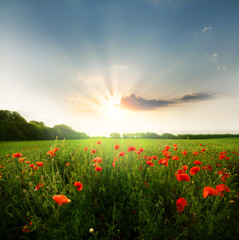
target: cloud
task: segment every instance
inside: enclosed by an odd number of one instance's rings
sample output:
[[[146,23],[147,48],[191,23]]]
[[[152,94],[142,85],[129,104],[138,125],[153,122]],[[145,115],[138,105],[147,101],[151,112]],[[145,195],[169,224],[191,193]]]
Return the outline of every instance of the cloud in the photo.
[[[219,67],[221,66],[217,66],[217,70],[219,71],[223,71],[226,70],[227,67],[225,66]]]
[[[212,61],[217,62],[218,60],[218,54],[217,53],[213,53],[211,56]]]
[[[202,93],[197,93],[187,94],[182,97],[179,99],[177,100],[180,102],[195,102],[207,100],[211,99],[215,97],[215,95],[210,93],[204,92],[200,92]]]
[[[116,65],[111,68],[116,69],[124,70],[122,69],[128,69],[128,66],[126,65]]]
[[[81,80],[82,80],[88,83],[97,82],[103,81],[105,79],[101,76],[95,75],[81,75],[83,76],[79,76],[78,79]]]
[[[215,94],[204,92],[200,92],[202,93],[195,93],[187,94],[182,97],[169,100],[156,100],[154,99],[148,100],[134,94],[132,94],[129,96],[122,97],[120,105],[117,105],[118,107],[129,110],[138,111],[142,110],[144,111],[148,111],[153,110],[158,108],[167,107],[174,104],[178,104],[192,102],[199,102],[211,99],[215,97]]]
[[[209,31],[212,30],[212,27],[210,26],[206,27],[204,27],[202,31],[203,32]]]

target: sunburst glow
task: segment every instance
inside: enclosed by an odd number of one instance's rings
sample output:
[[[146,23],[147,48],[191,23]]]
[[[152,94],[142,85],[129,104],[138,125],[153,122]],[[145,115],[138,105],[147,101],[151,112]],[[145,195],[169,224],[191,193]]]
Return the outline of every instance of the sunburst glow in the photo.
[[[122,118],[124,115],[125,111],[120,108],[119,105],[121,100],[121,96],[119,95],[111,95],[109,96],[104,98],[104,100],[102,102],[102,109],[101,109],[104,114],[106,114],[112,118],[117,119],[122,119]]]

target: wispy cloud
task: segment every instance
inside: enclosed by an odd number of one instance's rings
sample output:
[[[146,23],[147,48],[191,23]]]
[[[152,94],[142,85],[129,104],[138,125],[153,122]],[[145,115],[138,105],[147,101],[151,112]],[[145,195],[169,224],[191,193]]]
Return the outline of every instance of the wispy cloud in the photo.
[[[221,66],[217,66],[217,70],[219,71],[223,71],[227,69],[227,67],[225,66],[219,67]]]
[[[203,92],[199,93],[195,93],[187,94],[182,97],[168,100],[158,100],[154,99],[148,100],[134,94],[132,94],[129,96],[122,97],[120,105],[118,107],[129,110],[138,111],[142,110],[145,111],[153,110],[158,108],[167,107],[174,104],[179,104],[191,102],[199,102],[212,99],[215,98],[215,94],[211,93]]]
[[[218,54],[217,53],[213,53],[211,56],[212,61],[217,62],[218,60]]]
[[[203,28],[202,31],[203,32],[209,31],[212,30],[212,26],[207,26]]]

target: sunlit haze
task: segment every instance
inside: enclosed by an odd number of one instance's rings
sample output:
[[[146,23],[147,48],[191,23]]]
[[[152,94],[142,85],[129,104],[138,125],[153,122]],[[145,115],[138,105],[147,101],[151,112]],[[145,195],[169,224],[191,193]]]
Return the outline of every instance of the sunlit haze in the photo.
[[[47,0],[37,1],[0,1],[0,109],[19,112],[26,120],[42,121],[48,126],[52,127],[57,124],[65,124],[80,132],[84,132],[91,136],[108,136],[113,132],[155,132],[159,134],[169,132],[174,134],[183,133],[239,133],[239,109],[239,1],[211,0],[145,0],[131,1],[127,0],[75,1],[51,1]]]

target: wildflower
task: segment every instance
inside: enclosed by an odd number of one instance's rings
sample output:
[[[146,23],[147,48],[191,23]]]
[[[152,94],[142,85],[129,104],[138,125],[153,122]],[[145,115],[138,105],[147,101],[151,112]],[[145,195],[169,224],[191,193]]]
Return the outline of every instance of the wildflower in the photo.
[[[168,159],[164,158],[165,159],[160,159],[159,162],[159,164],[162,164],[168,167]]]
[[[19,158],[19,162],[24,162],[25,158]]]
[[[140,170],[142,170],[142,166],[140,166]]]
[[[190,176],[188,174],[184,173],[180,174],[175,174],[176,177],[178,181],[190,181]]]
[[[147,165],[151,165],[149,166],[153,167],[154,163],[150,161],[146,161]]]
[[[14,158],[18,158],[22,156],[22,154],[20,153],[16,153],[11,156]]]
[[[120,148],[119,144],[116,144],[114,148],[114,150],[116,150]]]
[[[55,195],[52,197],[55,202],[60,206],[63,204],[71,202],[72,201],[65,196],[63,195]]]
[[[172,160],[179,160],[179,157],[178,156],[174,156],[173,155]]]
[[[117,155],[120,156],[124,156],[125,154],[126,153],[122,151]]]
[[[140,152],[144,152],[144,150],[145,149],[141,148],[137,150]]]
[[[54,152],[58,151],[58,149],[59,148],[55,147]]]
[[[100,141],[95,142],[98,144],[99,144],[103,143]]]
[[[102,162],[102,158],[98,157],[97,157],[92,160],[97,163],[98,163]]]
[[[224,184],[221,184],[216,186],[216,190],[220,193],[217,194],[222,197],[223,197],[225,191],[226,192],[230,192],[230,188]]]
[[[180,212],[182,212],[184,210],[185,206],[189,205],[188,204],[187,200],[184,198],[179,198],[176,202],[177,207],[177,211]]]
[[[89,233],[93,233],[94,231],[93,227],[92,229],[91,227],[89,230]]]
[[[42,183],[38,183],[34,190],[35,191],[39,190],[42,186],[43,188],[43,184]]]
[[[32,222],[29,223],[29,225],[30,225],[29,227],[27,224],[23,227],[22,231],[25,233],[30,233],[32,231],[31,226],[30,228],[31,225],[32,227]]]
[[[204,198],[209,197],[207,196],[211,195],[213,196],[218,195],[218,191],[215,189],[209,186],[206,186],[203,190],[203,194]]]
[[[189,168],[187,167],[189,166],[185,165],[181,168],[185,171]]]
[[[113,162],[112,165],[112,167],[115,167],[115,162]]]
[[[194,168],[193,166],[190,170],[190,174],[192,175],[195,175],[200,169],[200,167],[196,166]]]
[[[187,151],[185,150],[183,151],[182,152],[182,153],[184,156],[187,155]]]
[[[34,166],[34,164],[30,164],[29,167],[33,168]]]
[[[80,182],[76,182],[75,180],[74,186],[76,186],[78,191],[81,191],[83,188],[83,184]]]
[[[132,151],[136,151],[136,147],[132,147],[130,145],[127,150],[128,152]]]
[[[102,171],[102,168],[98,166],[96,166],[95,171],[98,171],[96,172]]]
[[[86,147],[85,146],[84,151],[86,151],[90,148]]]
[[[66,167],[71,165],[69,164],[71,163],[66,163],[65,165]]]
[[[55,151],[53,150],[49,150],[47,154],[47,155],[52,156],[50,157],[56,156],[55,153]]]
[[[94,149],[92,149],[91,152],[91,154],[95,154],[96,150]]]
[[[193,164],[197,165],[201,165],[202,163],[199,161],[197,160],[193,162],[195,163]]]
[[[44,163],[42,162],[36,162],[36,165],[40,167],[43,166]]]

